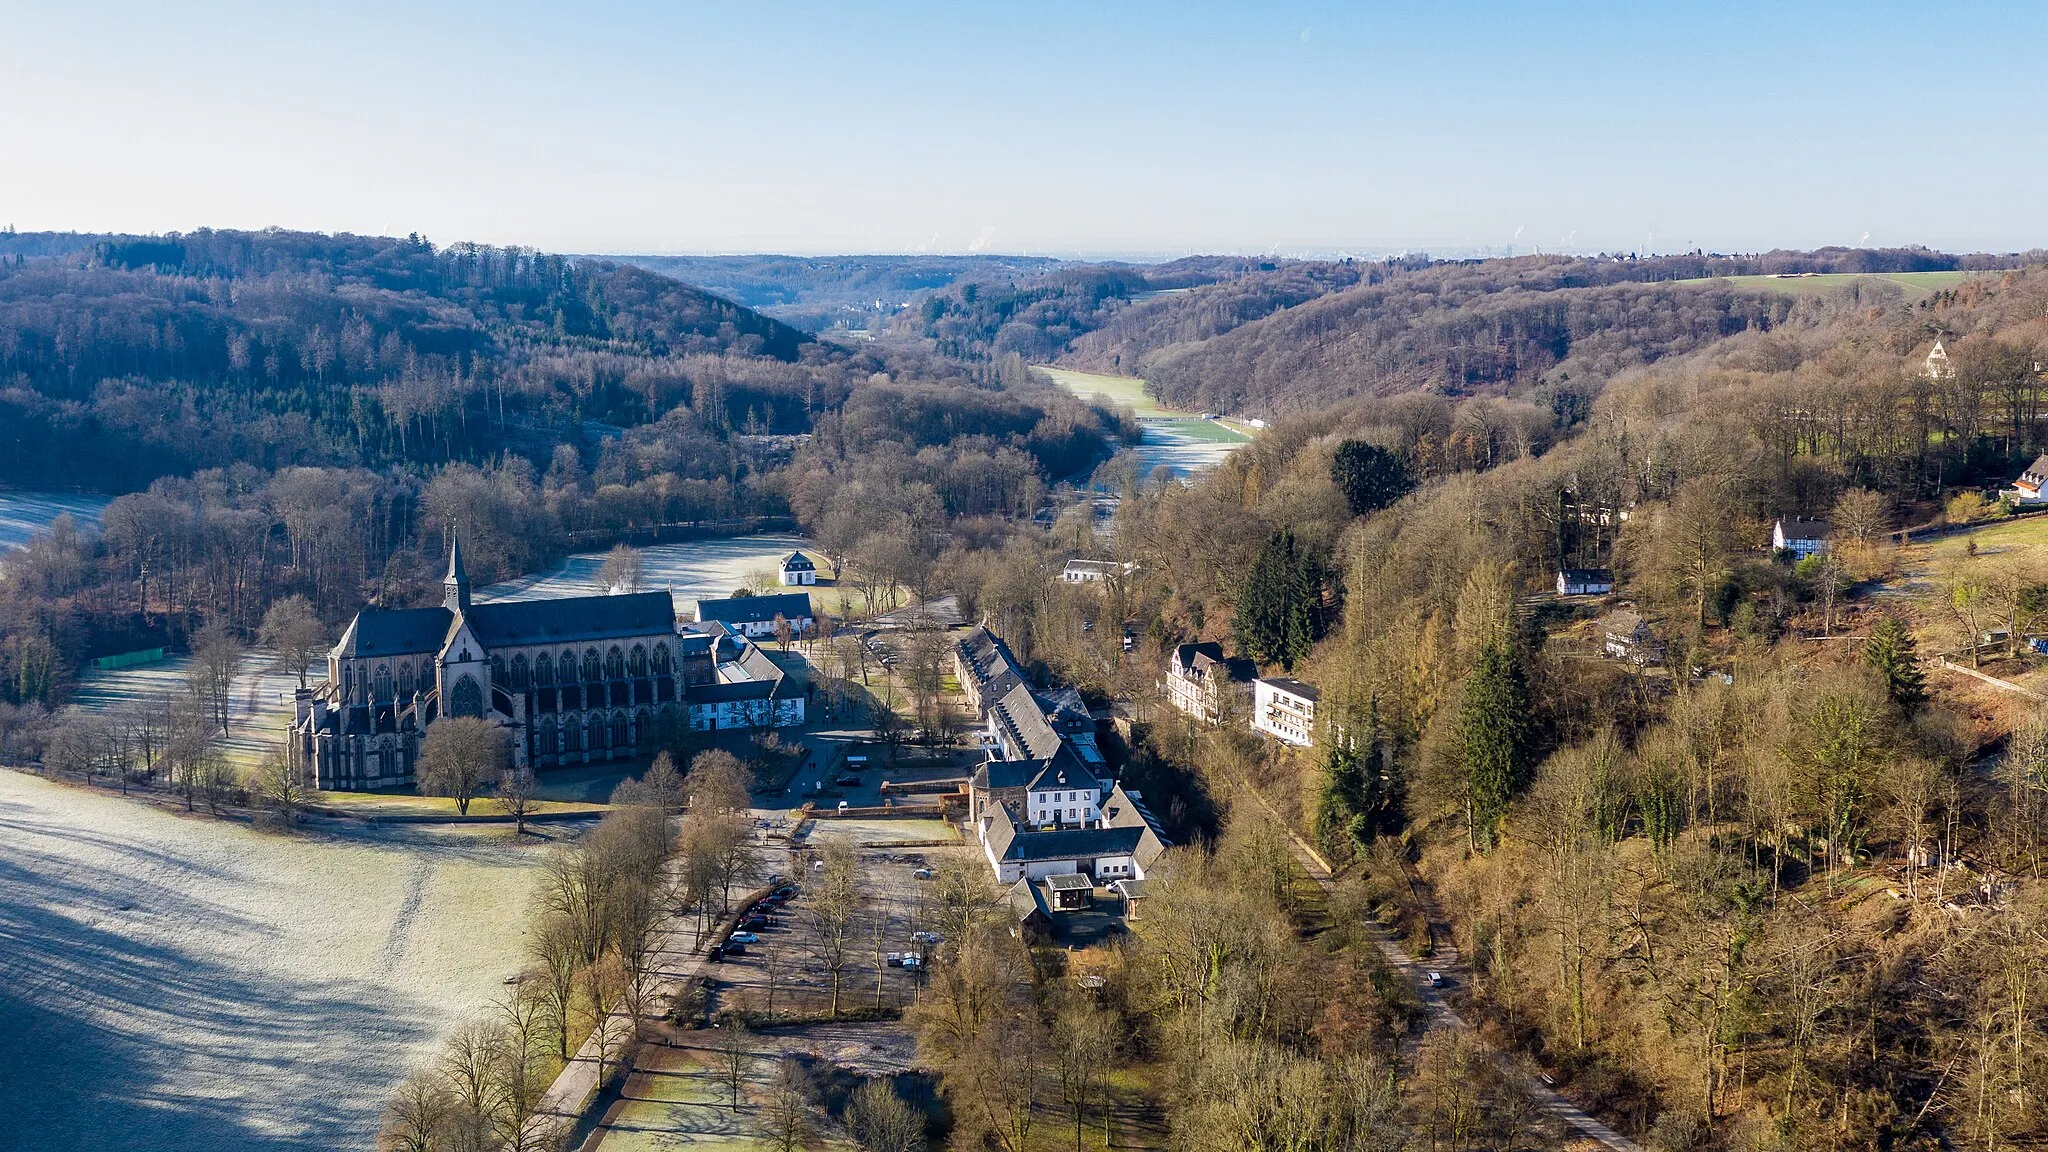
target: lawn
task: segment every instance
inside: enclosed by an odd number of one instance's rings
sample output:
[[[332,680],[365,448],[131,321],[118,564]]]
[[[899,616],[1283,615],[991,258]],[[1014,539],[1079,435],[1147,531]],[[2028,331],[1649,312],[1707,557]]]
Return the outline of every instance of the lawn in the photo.
[[[1913,544],[1902,548],[1899,554],[1900,586],[1910,592],[1930,589],[1948,567],[1966,556],[1974,544],[1977,556],[1988,559],[2013,551],[2048,549],[2048,516],[2030,516],[2003,522],[1989,523],[1966,532],[1959,532],[1922,544]]]
[[[823,557],[812,552],[810,541],[788,534],[764,534],[750,536],[699,540],[653,545],[640,549],[643,590],[671,590],[678,609],[686,618],[694,618],[694,601],[701,598],[724,598],[737,588],[770,585],[773,592],[796,591],[779,586],[779,561],[791,551],[804,550],[823,567]],[[527,600],[601,594],[595,578],[606,557],[605,551],[572,555],[548,571],[480,588],[474,597],[480,602],[499,600]]]
[[[549,842],[534,836],[516,842],[504,828],[334,826],[285,836],[205,817],[186,817],[121,797],[0,771],[0,986],[0,1146],[69,1152],[370,1149],[388,1091],[454,1029],[505,992],[503,980],[521,967],[526,912]]]
[[[1759,275],[1707,278],[1676,281],[1682,284],[1705,284],[1719,281],[1738,287],[1773,290],[1791,294],[1810,294],[1823,292],[1854,281],[1874,279],[1887,281],[1904,288],[1909,296],[1921,296],[1946,288],[1955,287],[1970,277],[1983,274],[1963,271],[1932,271],[1882,274],[1822,274],[1810,276],[1786,277]]]
[[[1080,396],[1129,406],[1140,418],[1185,415],[1177,410],[1160,406],[1144,389],[1145,382],[1140,378],[1117,376],[1057,368],[1042,367],[1034,369],[1045,374],[1061,387]]]
[[[1236,445],[1248,442],[1250,437],[1216,420],[1203,420],[1196,418],[1178,418],[1146,422],[1147,432],[1157,429],[1168,432],[1173,435],[1191,439]]]

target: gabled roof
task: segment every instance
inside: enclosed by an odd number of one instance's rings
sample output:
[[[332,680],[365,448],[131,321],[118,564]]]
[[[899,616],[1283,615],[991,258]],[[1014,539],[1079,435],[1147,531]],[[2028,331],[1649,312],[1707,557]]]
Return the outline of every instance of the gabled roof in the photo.
[[[1147,827],[1158,838],[1162,847],[1170,844],[1158,820],[1144,804],[1138,795],[1127,791],[1119,784],[1113,788],[1111,795],[1103,804],[1104,824],[1110,827]]]
[[[736,624],[769,622],[779,615],[792,623],[811,618],[814,613],[809,593],[784,594],[716,599],[701,599],[695,602],[699,622],[717,621]]]
[[[1019,862],[1036,862],[1138,854],[1142,843],[1151,835],[1149,828],[1100,828],[1065,829],[1054,831],[1017,831],[998,858]]]
[[[991,824],[986,839],[994,860],[1020,863],[1098,858],[1105,856],[1130,855],[1137,859],[1141,867],[1149,867],[1165,847],[1148,825],[1061,830],[1046,832],[1024,829],[1009,805],[997,805],[991,814]]]
[[[1826,540],[1832,536],[1832,526],[1827,520],[1816,518],[1782,517],[1777,521],[1777,526],[1787,540]]]
[[[1053,892],[1072,891],[1092,891],[1095,885],[1091,879],[1078,873],[1069,873],[1044,876],[1043,883],[1048,890]]]
[[[1008,889],[1005,899],[1013,914],[1014,918],[1021,922],[1029,920],[1035,916],[1050,922],[1052,914],[1039,887],[1028,880],[1020,879]]]
[[[361,610],[345,631],[337,647],[339,654],[345,657],[363,658],[415,654],[431,654],[439,651],[451,625],[452,613],[444,607],[409,609],[368,608]]]
[[[490,648],[588,641],[674,633],[675,621],[672,597],[664,591],[625,595],[496,602],[473,606],[463,616],[481,644]]]
[[[1021,668],[1003,641],[984,626],[978,626],[956,644],[962,663],[975,683],[976,696],[984,710],[1025,680]]]
[[[1182,668],[1190,679],[1202,680],[1220,673],[1225,679],[1233,681],[1248,681],[1256,677],[1256,666],[1252,661],[1244,659],[1226,659],[1221,644],[1216,642],[1182,644],[1176,647],[1174,657],[1178,667]]]
[[[692,685],[685,690],[685,699],[691,703],[714,703],[772,699],[777,697],[778,682],[766,680],[745,681]]]
[[[1044,768],[1047,762],[1043,760],[1026,759],[1010,761],[988,761],[977,767],[974,779],[974,788],[983,791],[1026,789]]]
[[[1568,582],[1613,582],[1613,572],[1608,568],[1568,568],[1561,571],[1561,576]]]
[[[1049,759],[1059,752],[1062,741],[1043,712],[1037,697],[1028,684],[1019,682],[991,705],[990,712],[1009,737],[1009,742],[1021,749],[1025,758]]]
[[[1091,790],[1099,794],[1101,783],[1068,748],[1062,747],[1056,755],[1042,766],[1029,782],[1028,789],[1032,791],[1044,791],[1058,789]]]
[[[1078,688],[1067,686],[1037,694],[1041,709],[1055,730],[1093,733],[1094,720]]]
[[[1646,633],[1647,625],[1639,614],[1632,610],[1624,608],[1611,613],[1601,624],[1606,635],[1619,638],[1634,639]]]

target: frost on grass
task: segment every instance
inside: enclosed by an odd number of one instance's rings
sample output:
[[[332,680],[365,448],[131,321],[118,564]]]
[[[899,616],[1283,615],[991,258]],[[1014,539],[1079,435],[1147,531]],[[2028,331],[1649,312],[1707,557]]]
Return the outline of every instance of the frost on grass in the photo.
[[[737,588],[748,584],[756,573],[779,572],[779,561],[792,550],[809,550],[812,544],[796,535],[764,534],[742,537],[710,539],[655,545],[640,550],[643,591],[672,590],[677,608],[688,617],[697,598],[724,598]],[[573,554],[548,572],[491,585],[478,591],[476,600],[527,600],[601,594],[596,577],[607,556],[606,552]]]
[[[111,498],[89,495],[36,493],[0,493],[0,552],[24,546],[33,535],[44,530],[60,515],[69,515],[82,527],[97,526]]]
[[[454,1027],[504,992],[503,979],[520,966],[520,933],[542,847],[511,845],[504,830],[402,829],[276,836],[221,822],[188,818],[0,769],[0,1146],[51,1150],[344,1149],[370,1147],[386,1092]]]

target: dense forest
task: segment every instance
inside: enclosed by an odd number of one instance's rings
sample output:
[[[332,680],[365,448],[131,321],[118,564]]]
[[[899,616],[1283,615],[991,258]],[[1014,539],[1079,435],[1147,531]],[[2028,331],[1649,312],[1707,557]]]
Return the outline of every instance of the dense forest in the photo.
[[[1326,1087],[1330,1125],[1371,1119],[1381,1147],[1542,1147],[1520,1098],[1438,1031],[1392,1075],[1398,1100],[1353,1094],[1349,1077],[1380,1027],[1400,1031],[1401,997],[1384,991],[1345,1008],[1365,1049],[1337,1047],[1310,1014],[1291,1019],[1264,947],[1193,909],[1231,900],[1235,925],[1280,922],[1342,954],[1296,891],[1271,877],[1280,849],[1246,850],[1266,804],[1339,867],[1338,902],[1470,968],[1458,1001],[1490,1045],[1519,1052],[1651,1149],[2038,1147],[2048,1021],[2039,1009],[2048,715],[2029,699],[1935,670],[1935,653],[2034,682],[2018,637],[2042,626],[2048,562],[2031,536],[1974,534],[2014,511],[1982,494],[2048,446],[2039,403],[2048,391],[2048,271],[2030,266],[1915,299],[1849,284],[1689,350],[1574,378],[1584,405],[1545,403],[1546,385],[1504,379],[1502,395],[1357,397],[1280,420],[1201,484],[1157,486],[1120,506],[1114,532],[1088,541],[1148,575],[1101,594],[1020,580],[1023,548],[962,577],[967,597],[1034,659],[1153,718],[1135,763],[1182,765],[1201,786],[1177,790],[1149,775],[1146,792],[1195,827],[1220,799],[1227,832],[1215,856],[1188,859],[1164,886],[1190,917],[1133,952],[1125,1021],[1160,1046],[1189,1147],[1270,1095],[1282,1074]],[[1192,728],[1159,700],[1154,680],[1171,643],[1212,638],[1321,687],[1316,750],[1283,750],[1231,728]],[[1148,951],[1209,941],[1238,966],[1230,986],[1277,1014],[1180,1039],[1184,1016],[1145,994],[1187,962]],[[1830,518],[1831,552],[1796,565],[1767,547],[1776,517]],[[1559,565],[1611,565],[1621,588],[1606,601],[1554,595]],[[1132,658],[1073,621],[1094,612],[1143,621],[1148,644]],[[1444,1067],[1466,1076],[1457,1123],[1442,1114]],[[1926,365],[1934,334],[1946,335],[1951,369]],[[1316,978],[1337,978],[1350,963],[1324,954]],[[1907,525],[1933,532],[1935,544],[1901,544]]]
[[[1631,259],[1540,256],[1488,261],[1276,262],[1222,266],[1214,261],[1187,262],[1216,283],[1159,268],[1140,276],[1117,270],[1066,271],[1006,288],[966,284],[926,299],[916,330],[935,347],[968,358],[1015,351],[1029,360],[1142,377],[1164,402],[1189,410],[1243,411],[1263,415],[1305,409],[1345,397],[1423,390],[1465,395],[1576,375],[1603,378],[1626,367],[1693,350],[1735,332],[1781,324],[1792,301],[1784,292],[1692,282],[1734,276],[1975,270],[2014,266],[2021,258],[1961,257],[1921,250],[1825,250],[1740,257],[1696,255]]]

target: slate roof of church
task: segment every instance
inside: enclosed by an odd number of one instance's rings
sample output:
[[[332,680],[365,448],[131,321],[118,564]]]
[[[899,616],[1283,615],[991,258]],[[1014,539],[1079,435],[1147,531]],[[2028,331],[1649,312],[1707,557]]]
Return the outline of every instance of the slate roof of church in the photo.
[[[486,648],[523,646],[673,633],[675,622],[673,602],[669,592],[656,591],[636,594],[503,602],[475,605],[464,615],[471,629]]]
[[[432,652],[438,651],[450,626],[451,612],[443,607],[409,609],[366,608],[359,612],[343,638],[340,647],[343,655],[362,658]]]
[[[674,631],[673,602],[666,591],[630,595],[575,597],[472,605],[463,618],[485,648],[571,643],[669,633]],[[360,611],[342,640],[342,655],[360,658],[438,652],[455,623],[451,611],[443,607],[408,609],[367,608]]]

